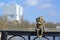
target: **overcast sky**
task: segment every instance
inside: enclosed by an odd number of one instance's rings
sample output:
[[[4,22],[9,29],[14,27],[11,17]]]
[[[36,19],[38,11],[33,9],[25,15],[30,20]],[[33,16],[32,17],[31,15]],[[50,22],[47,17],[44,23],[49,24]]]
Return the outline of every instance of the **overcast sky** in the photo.
[[[17,4],[22,6],[23,8],[23,15],[24,19],[26,19],[31,22],[35,22],[35,18],[37,18],[39,16],[44,16],[44,17],[47,23],[48,21],[51,22],[55,22],[53,23],[58,22],[60,22],[60,0],[0,0],[0,16],[2,13],[1,7],[5,4],[8,4],[13,2],[17,3]]]

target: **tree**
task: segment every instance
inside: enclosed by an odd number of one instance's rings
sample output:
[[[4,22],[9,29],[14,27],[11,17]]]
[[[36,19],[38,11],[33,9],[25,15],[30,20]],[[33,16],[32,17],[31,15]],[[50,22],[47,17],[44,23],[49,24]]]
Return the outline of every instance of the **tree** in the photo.
[[[55,28],[56,24],[55,24],[51,22],[48,22],[45,24],[47,28]]]

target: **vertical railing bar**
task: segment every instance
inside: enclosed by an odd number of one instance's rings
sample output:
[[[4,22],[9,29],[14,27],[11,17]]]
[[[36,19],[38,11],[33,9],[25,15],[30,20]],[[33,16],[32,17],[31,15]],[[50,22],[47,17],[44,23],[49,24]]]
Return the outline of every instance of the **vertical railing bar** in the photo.
[[[28,40],[30,40],[30,35],[28,35]]]
[[[55,36],[53,36],[53,40],[55,40]]]
[[[7,40],[7,32],[3,31],[2,30],[1,39],[2,40]]]

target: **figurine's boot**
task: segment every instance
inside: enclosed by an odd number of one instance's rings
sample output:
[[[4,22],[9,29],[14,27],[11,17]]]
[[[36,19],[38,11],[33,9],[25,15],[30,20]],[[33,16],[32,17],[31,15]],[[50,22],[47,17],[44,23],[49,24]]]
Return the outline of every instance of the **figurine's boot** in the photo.
[[[40,35],[39,38],[42,38],[42,35]]]

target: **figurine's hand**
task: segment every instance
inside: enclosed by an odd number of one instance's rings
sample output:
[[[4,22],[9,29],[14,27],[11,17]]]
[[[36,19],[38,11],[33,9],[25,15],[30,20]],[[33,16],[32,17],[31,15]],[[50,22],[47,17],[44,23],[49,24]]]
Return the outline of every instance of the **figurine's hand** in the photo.
[[[39,24],[43,24],[41,22],[37,22]]]

